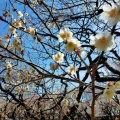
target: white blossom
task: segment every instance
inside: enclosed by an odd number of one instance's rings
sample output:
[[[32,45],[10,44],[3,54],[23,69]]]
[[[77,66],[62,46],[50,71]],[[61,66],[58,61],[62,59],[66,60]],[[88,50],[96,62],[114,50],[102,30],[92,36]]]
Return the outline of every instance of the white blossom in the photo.
[[[67,40],[67,43],[65,48],[67,48],[65,49],[71,52],[74,51],[74,50],[79,48],[81,46],[80,41],[79,41],[75,38],[71,38]]]
[[[14,27],[10,26],[9,28],[9,32],[14,33],[15,33],[16,29]]]
[[[30,34],[30,35],[34,37],[35,35],[36,29],[31,27],[27,28],[26,27],[25,31]]]
[[[63,31],[62,28],[57,36],[58,36],[58,41],[61,42],[65,42],[74,35],[73,34],[68,28],[65,28]]]
[[[16,19],[14,19],[14,21],[12,23],[13,26],[17,28],[22,27],[22,25],[21,21],[16,21]]]
[[[68,106],[69,101],[67,100],[69,99],[64,98],[61,102],[61,106]]]
[[[114,41],[114,36],[113,36],[108,32],[103,32],[105,33],[102,32],[100,33],[95,36],[90,36],[91,42],[90,40],[90,44],[95,46],[98,51],[102,51],[111,50],[112,49],[115,42]]]
[[[19,39],[15,39],[12,44],[13,44],[13,45],[16,49],[19,45],[20,47],[20,43]]]
[[[29,85],[25,85],[24,88],[27,92],[29,89]]]
[[[10,40],[10,35],[9,34],[5,34],[4,38],[8,41]]]
[[[23,13],[22,15],[21,11],[18,11],[18,18],[19,18],[23,17]]]
[[[108,5],[104,5],[103,8],[103,12],[101,14],[101,19],[109,21],[111,25],[115,25],[119,20],[120,22],[120,6],[116,4],[112,4],[112,6]]]
[[[10,70],[12,69],[12,66],[10,62],[6,62],[6,68]]]
[[[78,69],[77,67],[73,66],[68,66],[68,73],[73,74],[75,74]]]
[[[113,98],[112,97],[116,94],[115,93],[114,89],[110,89],[106,88],[104,91],[103,96],[105,100],[109,100]]]
[[[64,54],[60,52],[56,53],[58,54],[52,55],[53,60],[58,63],[62,63],[64,59]]]

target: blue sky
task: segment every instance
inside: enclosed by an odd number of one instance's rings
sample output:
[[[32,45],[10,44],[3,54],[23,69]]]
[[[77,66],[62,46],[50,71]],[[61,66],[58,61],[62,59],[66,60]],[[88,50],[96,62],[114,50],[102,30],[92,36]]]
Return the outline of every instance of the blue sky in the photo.
[[[0,0],[0,16],[2,16],[3,10],[5,8],[6,2],[8,0]],[[1,35],[5,33],[6,30],[7,32],[7,29],[5,29],[6,24],[4,22],[0,21],[0,35]]]

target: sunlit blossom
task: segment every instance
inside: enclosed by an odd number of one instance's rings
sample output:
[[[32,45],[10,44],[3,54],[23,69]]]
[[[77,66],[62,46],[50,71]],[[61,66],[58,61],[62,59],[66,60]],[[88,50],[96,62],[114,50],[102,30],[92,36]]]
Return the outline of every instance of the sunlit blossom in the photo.
[[[23,50],[22,46],[19,45],[16,49],[20,52],[24,51]]]
[[[19,39],[15,39],[12,44],[13,44],[13,45],[16,49],[20,44],[20,43]]]
[[[56,55],[52,55],[53,60],[58,63],[62,63],[64,59],[64,54],[60,52],[59,51]]]
[[[18,18],[19,18],[23,17],[23,13],[22,15],[21,11],[18,11]]]
[[[61,104],[62,106],[67,105],[68,105],[69,102],[68,99],[64,98],[61,102]]]
[[[6,68],[10,70],[12,69],[12,66],[10,62],[6,62]]]
[[[20,21],[16,21],[16,19],[14,19],[14,21],[12,23],[13,26],[17,28],[22,27],[22,25]]]
[[[79,41],[75,38],[71,38],[67,40],[67,43],[65,48],[67,48],[65,49],[71,52],[77,49],[81,46],[80,41]]]
[[[113,98],[112,97],[116,94],[115,93],[114,89],[107,89],[107,87],[104,91],[103,96],[105,100],[109,100]]]
[[[74,35],[73,34],[68,28],[65,28],[63,31],[62,28],[57,36],[58,36],[58,41],[61,42],[65,42]]]
[[[78,69],[77,67],[73,66],[68,66],[68,73],[73,74],[75,74]]]
[[[14,27],[10,26],[9,28],[9,32],[14,33],[15,33],[16,29]]]
[[[18,22],[20,22],[22,26],[26,23],[26,19],[19,19]]]
[[[91,42],[90,40],[90,44],[95,46],[98,51],[102,51],[111,50],[112,49],[115,42],[114,41],[114,36],[112,36],[109,32],[105,32],[105,33],[102,32],[100,33],[95,36],[90,36]]]
[[[13,33],[12,36],[12,37],[16,38],[17,37],[17,33]]]
[[[55,28],[55,23],[53,23],[55,22],[51,23],[50,28],[53,29]]]
[[[104,21],[105,20],[109,21],[111,25],[115,25],[119,20],[120,22],[120,6],[118,5],[112,4],[112,6],[108,5],[103,5],[103,12],[101,13],[101,17]]]
[[[9,34],[5,34],[4,38],[8,41],[10,40],[10,35]]]
[[[27,92],[29,89],[29,85],[25,85],[24,88]]]
[[[30,34],[30,35],[34,37],[36,30],[35,28],[29,27],[30,28],[26,28],[25,31]]]

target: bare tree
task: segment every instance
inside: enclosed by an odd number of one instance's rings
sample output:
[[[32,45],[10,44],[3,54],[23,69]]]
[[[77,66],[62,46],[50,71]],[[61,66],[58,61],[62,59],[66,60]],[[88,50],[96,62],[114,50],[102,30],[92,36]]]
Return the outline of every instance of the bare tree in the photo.
[[[97,99],[104,93],[105,87],[100,85],[99,83],[101,83],[113,81],[115,85],[120,79],[120,68],[119,35],[120,37],[119,19],[116,24],[112,25],[108,22],[103,21],[99,16],[104,12],[103,5],[107,5],[112,6],[112,4],[119,5],[119,2],[112,0],[63,0],[9,0],[5,2],[4,8],[0,17],[0,21],[6,26],[1,30],[0,47],[0,92],[2,104],[1,105],[1,119],[10,119],[18,120],[16,119],[45,120],[77,120],[81,119],[90,120],[88,119],[95,120],[95,104]],[[90,44],[91,40],[90,36],[96,36],[101,31],[105,36],[108,31],[112,39],[115,38],[114,46],[108,51],[104,50],[98,51],[96,49],[99,44],[97,45]],[[91,101],[91,116],[87,111],[87,98],[83,97],[89,93]],[[105,43],[106,38],[100,38],[103,42],[101,44]],[[114,11],[105,13],[108,14],[113,15]],[[81,103],[86,105],[81,107]],[[69,41],[73,38],[74,42]],[[105,47],[101,48],[105,50]],[[2,32],[7,30],[7,32]]]

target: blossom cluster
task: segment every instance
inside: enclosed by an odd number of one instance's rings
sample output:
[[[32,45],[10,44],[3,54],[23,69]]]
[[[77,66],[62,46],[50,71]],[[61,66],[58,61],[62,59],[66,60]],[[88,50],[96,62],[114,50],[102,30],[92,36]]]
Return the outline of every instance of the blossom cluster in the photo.
[[[103,95],[106,100],[108,100],[112,99],[112,98],[116,93],[114,92],[120,89],[120,81],[115,82],[117,83],[108,82],[105,89],[104,90]]]
[[[76,50],[78,50],[81,45],[79,40],[78,39],[73,37],[73,33],[69,30],[71,29],[66,28],[63,30],[61,29],[58,35],[58,41],[60,42],[64,42],[62,43],[66,44],[65,49],[70,52],[72,52]],[[56,53],[58,54],[52,55],[53,60],[57,63],[61,64],[63,62],[64,58],[64,54],[60,52]],[[77,71],[77,68],[74,66],[68,66],[68,73],[73,74]],[[83,51],[81,51],[80,55],[82,55]]]
[[[11,63],[7,61],[6,64],[6,70],[5,75],[7,80],[11,80],[12,68],[13,68]]]
[[[59,42],[63,42],[67,45],[65,46],[66,50],[68,50],[70,52],[71,52],[77,49],[81,46],[80,41],[76,38],[73,37],[73,33],[67,28],[66,28],[63,30],[61,29],[58,35],[58,40]]]

